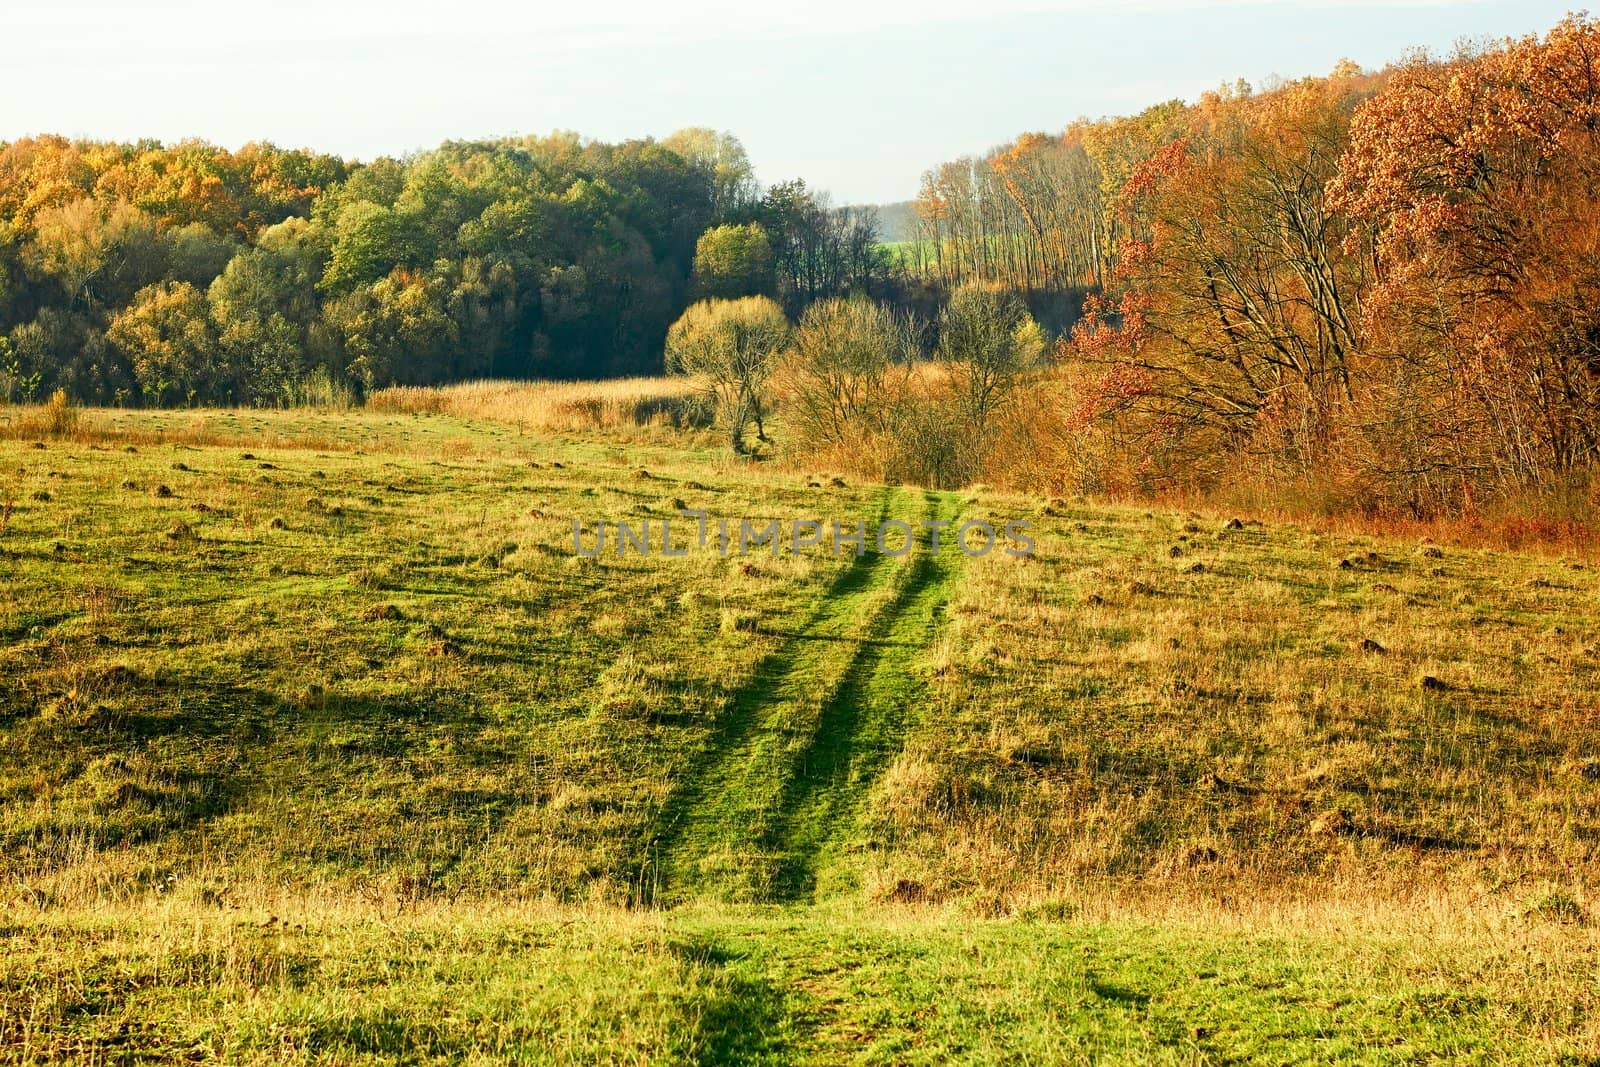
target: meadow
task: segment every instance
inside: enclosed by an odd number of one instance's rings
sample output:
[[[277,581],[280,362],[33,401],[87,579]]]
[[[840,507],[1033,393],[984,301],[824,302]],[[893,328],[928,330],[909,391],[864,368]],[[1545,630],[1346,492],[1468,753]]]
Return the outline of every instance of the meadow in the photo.
[[[54,425],[37,410],[0,410],[0,1062],[659,1062],[1600,1063],[1600,965],[1592,889],[1600,863],[1600,588],[1595,559],[1077,499],[863,484],[847,473],[731,457],[673,387],[642,381],[616,387],[419,391],[348,411],[85,411]],[[694,544],[685,558],[575,554],[572,524],[667,519],[686,507],[736,520],[1027,520],[1032,556],[929,551],[728,555]]]

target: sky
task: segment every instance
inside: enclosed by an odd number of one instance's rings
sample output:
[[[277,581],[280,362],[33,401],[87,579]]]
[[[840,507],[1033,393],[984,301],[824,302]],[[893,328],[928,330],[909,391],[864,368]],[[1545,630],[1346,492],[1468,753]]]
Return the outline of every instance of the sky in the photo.
[[[1075,118],[1130,113],[1171,97],[1190,99],[1221,82],[1327,73],[1341,57],[1376,68],[1419,46],[1446,53],[1457,41],[1544,32],[1566,13],[1570,4],[1523,0],[1356,2],[1317,0],[802,0],[781,6],[749,0],[566,0],[554,6],[535,0],[281,0],[255,6],[190,0],[59,0],[7,5],[0,42],[0,141],[45,132],[100,139],[206,139],[232,148],[255,139],[365,159],[426,149],[444,140],[572,130],[601,141],[664,135],[688,125],[730,130],[743,141],[764,184],[800,176],[845,204],[910,199],[923,171],[947,159],[983,152],[1027,130],[1057,131]]]

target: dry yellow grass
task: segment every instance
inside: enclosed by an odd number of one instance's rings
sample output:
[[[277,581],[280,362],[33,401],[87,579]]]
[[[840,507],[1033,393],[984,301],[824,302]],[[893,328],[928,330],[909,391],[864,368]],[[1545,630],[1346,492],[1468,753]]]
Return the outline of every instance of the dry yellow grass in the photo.
[[[709,421],[700,399],[705,389],[696,378],[653,377],[587,382],[543,382],[479,381],[439,387],[393,387],[373,393],[367,404],[370,410],[388,413],[444,415],[495,420],[532,429],[564,432],[651,425],[700,426]]]
[[[400,437],[413,444],[419,432],[415,420],[398,416],[444,416],[427,422],[423,438],[459,435],[461,425],[450,420],[486,420],[537,432],[572,432],[656,427],[690,429],[708,426],[711,416],[700,381],[685,377],[658,377],[589,382],[478,381],[438,387],[393,387],[371,394],[366,411],[392,417],[386,420],[333,408],[310,406],[294,409],[178,409],[174,410],[100,409],[81,411],[61,397],[46,404],[0,408],[0,440],[38,441],[50,439],[82,445],[292,448],[331,451],[385,448]]]
[[[17,437],[43,438],[71,438],[79,431],[81,411],[70,399],[65,390],[57,389],[44,404],[25,406],[13,409],[15,415],[0,422]]]

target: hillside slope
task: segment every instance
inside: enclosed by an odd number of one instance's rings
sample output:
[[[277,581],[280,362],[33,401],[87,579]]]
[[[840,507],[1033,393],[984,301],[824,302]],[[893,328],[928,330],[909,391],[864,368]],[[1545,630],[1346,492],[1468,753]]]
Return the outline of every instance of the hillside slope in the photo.
[[[323,991],[346,940],[353,969],[459,921],[458,974],[417,978],[437,994],[493,965],[497,940],[523,929],[551,968],[612,987],[639,1015],[640,1055],[715,1059],[727,1036],[706,1012],[768,1012],[772,1056],[861,1032],[878,1058],[930,1058],[994,1039],[980,990],[1034,973],[1123,1020],[1085,1045],[1078,1017],[1035,1016],[1016,1038],[1049,1059],[1119,1049],[1320,1059],[1330,1048],[1293,1037],[1344,1024],[1313,1009],[1265,1046],[1247,1025],[1218,1045],[1208,1014],[1243,1002],[1172,1000],[1184,968],[1282,987],[1343,958],[1330,1002],[1361,1002],[1366,1036],[1436,1048],[1443,1032],[1409,1033],[1417,989],[1466,996],[1453,1026],[1471,1050],[1508,1026],[1533,1060],[1594,1036],[1594,937],[1587,926],[1600,837],[1600,578],[1583,562],[1366,539],[1085,503],[838,484],[724,459],[710,443],[661,428],[543,436],[484,422],[371,414],[94,412],[77,440],[0,440],[7,518],[0,539],[0,895],[27,911],[1,984],[12,1038],[33,1011],[36,1048],[57,1048],[142,1004],[171,1014],[181,1040],[257,1049],[265,1031],[197,1031],[172,954],[190,929],[226,999],[262,984]],[[1026,519],[1038,547],[1032,556],[915,552],[728,556],[694,545],[683,559],[574,556],[571,522],[668,519],[683,505],[733,520]],[[318,1050],[474,1049],[498,1002],[483,990],[476,1023],[445,1033],[437,1019],[370,1021],[313,1042],[283,998],[262,1008]],[[853,1014],[921,995],[891,978],[909,965],[907,925],[927,924],[926,983],[954,980],[974,999],[907,1045],[905,1024]],[[1512,942],[1564,967],[1557,1016],[1537,1007],[1552,989],[1495,955]],[[94,1001],[66,995],[83,976],[133,967],[168,976]],[[636,1004],[653,985],[702,1021],[690,1046],[672,1045],[674,1025]],[[1459,973],[1422,946],[1455,938],[1479,947]],[[302,930],[261,948],[249,931],[289,913]],[[1239,923],[1298,948],[1225,948]],[[84,937],[113,946],[81,959],[42,947]],[[1295,976],[1259,974],[1281,950],[1296,955]],[[573,921],[595,933],[580,952],[560,930]],[[1017,975],[963,968],[968,950]],[[1395,930],[1344,935],[1387,915]]]

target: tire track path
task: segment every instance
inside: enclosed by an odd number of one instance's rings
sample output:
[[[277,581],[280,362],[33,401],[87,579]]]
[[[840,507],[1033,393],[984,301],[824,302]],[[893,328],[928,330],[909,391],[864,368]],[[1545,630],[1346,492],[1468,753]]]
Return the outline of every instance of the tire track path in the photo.
[[[636,885],[641,903],[668,904],[701,895],[736,901],[799,900],[816,895],[819,872],[854,826],[861,801],[899,748],[908,712],[922,686],[914,665],[933,634],[951,583],[954,551],[947,543],[939,555],[929,553],[927,531],[919,528],[915,551],[902,558],[867,551],[836,577],[799,628],[758,664],[751,677],[731,698],[708,745],[659,814]],[[924,493],[921,518],[954,519],[957,508],[953,497]],[[880,498],[879,517],[912,517],[891,511],[896,501],[912,502],[905,493],[888,489]]]

